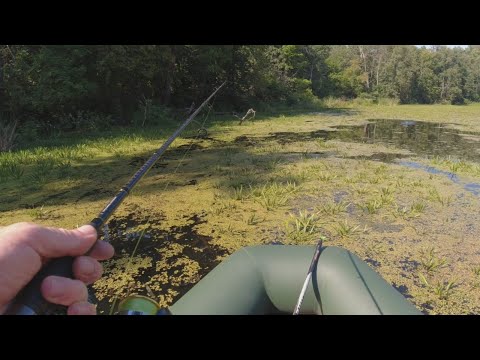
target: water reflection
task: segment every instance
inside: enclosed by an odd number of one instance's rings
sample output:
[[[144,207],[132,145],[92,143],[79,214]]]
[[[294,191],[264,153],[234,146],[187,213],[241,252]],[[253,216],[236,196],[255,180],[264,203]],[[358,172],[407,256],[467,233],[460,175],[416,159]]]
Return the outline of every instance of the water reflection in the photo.
[[[360,126],[337,126],[338,131],[328,132],[328,139],[340,139],[344,141],[385,144],[408,150],[420,156],[446,156],[480,163],[479,142],[478,133],[462,131],[449,128],[444,124],[407,120],[402,121],[398,120],[384,119],[380,120],[371,120]],[[475,195],[480,196],[480,184],[467,182],[459,177],[454,173],[445,171],[413,161],[398,161],[406,155],[389,154],[393,156],[375,158],[376,153],[367,159],[385,161],[396,161],[400,164],[411,168],[420,169],[432,174],[443,175],[453,182],[460,185],[467,191]]]
[[[327,139],[337,139],[346,141],[368,143],[380,143],[397,147],[413,152],[418,155],[437,156],[443,156],[448,155],[472,161],[480,162],[479,143],[473,135],[480,135],[480,134],[471,132],[461,132],[455,129],[448,128],[442,124],[433,123],[409,120],[403,120],[380,119],[378,120],[370,120],[365,124],[358,126],[336,126],[337,131],[328,132]]]

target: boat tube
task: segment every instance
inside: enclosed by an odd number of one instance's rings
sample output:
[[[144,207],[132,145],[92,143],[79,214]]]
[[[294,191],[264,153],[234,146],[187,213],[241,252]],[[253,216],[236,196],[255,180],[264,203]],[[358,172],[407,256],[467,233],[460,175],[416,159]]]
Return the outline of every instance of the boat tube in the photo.
[[[315,248],[314,246],[274,245],[264,245],[241,248],[216,267],[167,310],[171,315],[237,315],[292,314],[306,276]],[[299,314],[350,315],[418,315],[423,314],[362,260],[347,250],[337,247],[324,247],[312,275],[312,280],[309,284]]]

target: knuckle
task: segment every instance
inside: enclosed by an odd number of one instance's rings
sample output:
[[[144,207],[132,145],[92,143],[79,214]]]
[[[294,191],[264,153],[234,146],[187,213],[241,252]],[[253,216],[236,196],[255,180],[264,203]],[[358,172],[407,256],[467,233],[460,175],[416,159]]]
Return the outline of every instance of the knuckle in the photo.
[[[41,226],[31,222],[20,222],[16,224],[15,225],[16,230],[21,231],[26,234],[31,235],[32,235],[36,234],[41,227]]]

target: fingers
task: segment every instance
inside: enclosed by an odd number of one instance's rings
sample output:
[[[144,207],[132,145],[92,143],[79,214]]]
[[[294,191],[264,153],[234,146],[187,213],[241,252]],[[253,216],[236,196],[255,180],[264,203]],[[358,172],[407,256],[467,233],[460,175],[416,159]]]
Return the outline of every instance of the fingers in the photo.
[[[108,259],[112,257],[114,253],[114,249],[110,244],[103,241],[98,241],[89,253],[89,256],[81,256],[75,259],[73,265],[73,271],[76,278],[80,280],[86,284],[90,284],[94,282],[100,278],[103,272],[103,269],[101,265],[97,260],[104,260]]]
[[[96,315],[96,306],[88,302],[88,292],[85,284],[78,280],[74,280],[66,278],[54,276],[48,276],[43,282],[41,288],[42,294],[46,300],[52,303],[61,305],[68,306],[67,315]],[[86,257],[77,258],[85,261],[97,264],[101,271],[101,266],[96,260]],[[80,267],[87,267],[86,262],[82,264],[80,260]]]
[[[69,315],[96,315],[96,309],[95,305],[92,304],[87,302],[78,302],[69,306],[67,313]]]
[[[88,298],[88,292],[85,284],[81,281],[55,276],[50,276],[45,278],[41,286],[41,292],[44,298],[51,303],[68,306],[78,302],[86,302]]]
[[[49,258],[53,257],[72,256],[76,256],[84,254],[95,242],[97,238],[97,233],[94,227],[90,225],[86,225],[74,230],[69,230],[57,228],[52,228],[44,227],[29,223],[19,223],[14,225],[18,233],[23,234],[19,240],[26,243],[34,249],[40,256]]]
[[[110,258],[114,255],[114,249],[112,245],[104,241],[97,241],[97,242],[92,249],[88,255],[93,258],[97,260],[106,260]]]
[[[87,256],[80,256],[74,260],[73,267],[73,271],[75,278],[76,278],[86,284],[90,284],[94,282],[100,278],[103,272],[103,268],[99,262],[91,257]]]

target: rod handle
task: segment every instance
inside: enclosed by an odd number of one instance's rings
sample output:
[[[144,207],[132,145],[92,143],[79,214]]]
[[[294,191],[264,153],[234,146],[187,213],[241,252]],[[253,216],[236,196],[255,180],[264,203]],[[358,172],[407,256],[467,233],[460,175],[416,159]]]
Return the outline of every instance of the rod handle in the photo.
[[[72,267],[73,263],[73,257],[61,257],[52,260],[40,270],[28,284],[24,287],[11,304],[5,313],[7,315],[39,315],[46,314],[54,310],[59,308],[59,305],[49,303],[41,294],[41,284],[46,277],[53,275],[70,278],[73,278],[73,271]]]
[[[8,308],[5,313],[7,315],[38,315],[49,314],[56,310],[64,309],[67,307],[50,303],[41,295],[41,284],[45,278],[52,275],[69,278],[73,278],[73,257],[67,256],[53,259],[44,266],[22,290],[17,295]],[[88,225],[92,225],[98,232],[101,225],[101,221],[95,221],[98,219],[95,219]],[[87,255],[91,251],[94,245],[88,250]]]

